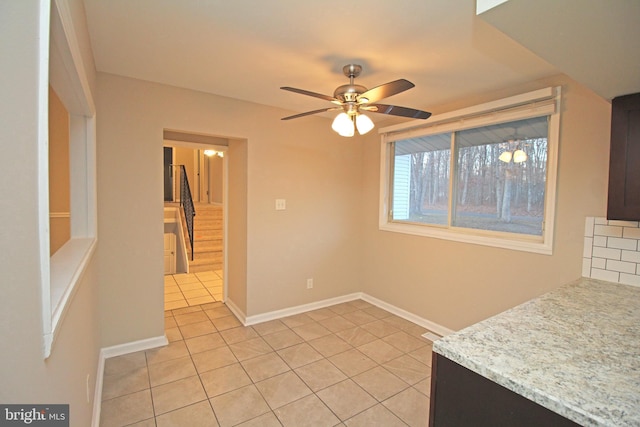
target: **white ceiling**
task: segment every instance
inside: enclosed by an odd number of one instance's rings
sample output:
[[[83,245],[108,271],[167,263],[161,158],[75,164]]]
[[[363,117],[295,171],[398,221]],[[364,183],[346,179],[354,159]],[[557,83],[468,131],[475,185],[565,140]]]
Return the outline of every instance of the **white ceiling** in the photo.
[[[565,72],[571,76],[565,62],[583,64],[585,58],[572,59],[572,50],[565,51],[568,61],[560,62],[551,54],[549,63],[542,59],[545,53],[536,45],[537,55],[475,15],[475,0],[350,0],[305,1],[301,0],[84,0],[97,70],[283,108],[295,113],[333,106],[326,101],[280,90],[280,86],[290,86],[329,95],[339,86],[348,82],[341,69],[348,63],[362,64],[364,70],[356,82],[369,88],[404,77],[417,85],[414,89],[384,100],[386,103],[427,110],[435,106]],[[640,4],[637,0],[609,0],[607,4]],[[582,3],[603,0],[570,0]],[[598,92],[605,98],[609,97],[607,90]],[[627,54],[637,56],[640,51],[636,49]],[[605,41],[609,34],[596,34]],[[498,23],[505,18],[492,16]],[[640,37],[629,42],[637,45]],[[640,91],[640,83],[633,89]]]

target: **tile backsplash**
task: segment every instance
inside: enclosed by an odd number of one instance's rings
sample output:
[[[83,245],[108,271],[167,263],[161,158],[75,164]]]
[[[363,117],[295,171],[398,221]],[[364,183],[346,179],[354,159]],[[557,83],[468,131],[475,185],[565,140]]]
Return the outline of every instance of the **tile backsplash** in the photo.
[[[640,286],[640,223],[636,221],[619,221],[596,217],[587,217],[585,226],[583,264],[582,277],[586,277],[629,285]]]

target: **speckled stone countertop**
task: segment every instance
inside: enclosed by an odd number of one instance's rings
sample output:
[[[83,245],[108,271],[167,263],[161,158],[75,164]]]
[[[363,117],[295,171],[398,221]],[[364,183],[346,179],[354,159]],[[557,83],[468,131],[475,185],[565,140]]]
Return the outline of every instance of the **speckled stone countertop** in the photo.
[[[432,347],[435,352],[583,426],[640,426],[640,287],[636,287],[584,278],[436,341]]]

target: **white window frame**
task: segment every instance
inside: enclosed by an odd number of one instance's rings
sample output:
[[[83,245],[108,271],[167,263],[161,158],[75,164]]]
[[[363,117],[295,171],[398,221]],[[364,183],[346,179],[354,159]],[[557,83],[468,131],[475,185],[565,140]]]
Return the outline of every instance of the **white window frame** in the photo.
[[[381,139],[379,226],[380,230],[508,249],[551,255],[553,250],[557,171],[560,128],[560,113],[561,87],[551,87],[439,115],[434,115],[427,121],[417,120],[380,129]],[[513,233],[503,233],[491,231],[394,221],[390,219],[389,209],[392,205],[391,194],[392,149],[390,144],[394,141],[413,137],[450,132],[547,115],[549,119],[547,178],[545,192],[545,207],[542,236],[535,236]]]
[[[43,338],[43,351],[45,359],[49,357],[62,321],[95,250],[97,239],[97,213],[95,152],[96,146],[95,109],[74,29],[68,0],[56,0],[50,3],[46,1],[41,2],[40,26],[39,79],[39,141],[38,160],[39,204],[39,221]],[[50,83],[69,113],[70,192],[71,230],[70,239],[50,257],[48,146],[48,88]]]

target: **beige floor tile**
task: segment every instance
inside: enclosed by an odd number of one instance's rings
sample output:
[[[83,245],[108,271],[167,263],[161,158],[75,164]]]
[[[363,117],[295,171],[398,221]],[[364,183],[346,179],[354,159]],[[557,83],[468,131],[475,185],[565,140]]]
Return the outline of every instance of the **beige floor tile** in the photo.
[[[148,367],[151,387],[153,387],[188,377],[196,375],[196,369],[190,357],[181,358],[153,364]]]
[[[431,377],[429,377],[415,384],[414,387],[416,390],[428,397],[430,397],[431,391]]]
[[[348,376],[354,376],[372,368],[378,364],[355,348],[342,353],[330,357],[329,360],[344,373]]]
[[[383,402],[383,405],[410,426],[426,426],[428,423],[429,409],[429,399],[425,396],[417,391],[413,388],[409,388],[404,391]]]
[[[164,296],[164,301],[167,302],[173,302],[180,301],[185,299],[184,295],[180,292],[177,292],[173,293],[165,293]]]
[[[332,317],[336,315],[336,313],[332,311],[328,308],[323,308],[304,313],[315,321],[318,321]]]
[[[317,392],[319,398],[343,421],[373,406],[378,403],[374,398],[367,393],[352,380],[348,379]]]
[[[292,370],[257,383],[256,386],[264,398],[272,409],[280,407],[299,399],[312,393],[312,392],[298,376]]]
[[[171,328],[165,329],[165,336],[166,334],[168,342],[173,342],[183,340],[183,338],[181,333],[178,327],[173,327],[175,328]]]
[[[181,314],[174,315],[175,321],[178,326],[184,326],[190,324],[206,321],[210,320],[209,319],[206,314],[202,311],[196,311],[196,312]]]
[[[350,302],[352,306],[356,307],[357,309],[362,310],[369,308],[375,307],[374,305],[366,301],[359,299],[358,300],[354,300]]]
[[[357,311],[346,313],[341,316],[349,321],[357,325],[360,325],[373,322],[379,319],[369,314],[362,310],[357,310]]]
[[[104,375],[112,375],[135,370],[146,367],[146,357],[144,351],[142,351],[105,359]]]
[[[260,356],[241,362],[242,366],[254,382],[258,382],[290,370],[289,366],[275,353],[270,353],[265,355]]]
[[[274,350],[278,350],[298,344],[304,342],[302,338],[289,329],[286,329],[272,334],[264,335],[263,338]]]
[[[152,388],[152,396],[155,414],[158,415],[168,412],[202,401],[206,401],[207,397],[200,380],[199,376],[193,376]]]
[[[352,328],[357,325],[341,316],[336,316],[330,318],[319,321],[319,323],[332,332],[337,332],[341,330]]]
[[[304,325],[315,321],[305,313],[300,314],[294,315],[280,319],[287,327],[292,328]]]
[[[378,339],[376,336],[370,333],[364,329],[360,327],[356,327],[340,331],[335,334],[344,340],[351,345],[355,347],[359,346]]]
[[[310,395],[276,409],[274,412],[284,427],[323,427],[336,426],[340,421],[322,401],[315,395]]]
[[[251,327],[247,327],[242,326],[225,330],[220,333],[224,340],[228,344],[232,344],[250,339],[255,338],[259,336],[257,332]]]
[[[165,285],[164,290],[165,295],[169,293],[179,293],[181,292],[179,286],[176,284],[172,285]]]
[[[369,323],[362,325],[362,328],[379,338],[383,338],[384,337],[395,333],[399,331],[399,329],[383,320],[377,320],[379,321]]]
[[[209,319],[215,319],[230,316],[234,314],[226,307],[225,305],[210,309],[206,309],[205,312],[207,315]]]
[[[156,423],[155,418],[150,418],[145,420],[131,424],[130,424],[126,427],[156,427]]]
[[[203,284],[199,282],[198,282],[193,283],[181,284],[178,285],[180,289],[183,293],[187,292],[200,291],[198,290],[206,291],[206,289]]]
[[[172,315],[168,316],[165,316],[165,329],[177,327],[178,326],[174,316]]]
[[[315,392],[347,379],[347,376],[326,359],[322,359],[317,361],[295,369],[295,371],[302,380]]]
[[[390,344],[403,352],[407,353],[428,345],[430,343],[424,338],[419,339],[414,337],[403,331],[398,332],[390,335],[383,338],[383,342],[384,341]]]
[[[391,360],[403,355],[403,352],[382,340],[376,340],[358,347],[356,348],[360,351],[376,362],[380,364],[384,363]]]
[[[191,306],[215,302],[216,300],[213,296],[207,293],[207,295],[196,297],[187,297],[187,301]]]
[[[304,340],[308,341],[328,335],[332,332],[326,328],[318,323],[311,323],[309,324],[303,325],[292,329],[295,333],[302,337]]]
[[[280,320],[274,320],[252,325],[256,332],[260,335],[265,335],[288,329],[285,323]]]
[[[193,354],[192,358],[198,372],[201,373],[225,366],[237,363],[238,361],[231,351],[227,346],[225,346]]]
[[[185,340],[185,343],[191,355],[205,351],[225,346],[226,344],[222,337],[219,333],[208,334],[199,336]]]
[[[282,424],[278,420],[273,412],[269,412],[264,414],[240,424],[236,427],[282,427]]]
[[[167,413],[156,417],[157,427],[218,427],[219,425],[216,419],[210,404],[208,401],[203,401]]]
[[[202,281],[204,280],[208,280],[209,278],[213,278],[218,279],[218,276],[212,271],[207,271],[203,272],[196,272],[195,275],[198,279]]]
[[[187,339],[203,335],[214,333],[218,331],[210,320],[206,320],[206,321],[188,324],[189,325],[180,326],[180,330],[184,338]]]
[[[387,362],[383,364],[385,368],[406,382],[412,385],[430,376],[430,367],[421,363],[407,354],[400,357]]]
[[[307,343],[301,343],[278,351],[278,353],[292,369],[300,367],[321,359],[322,359],[322,355]]]
[[[404,390],[410,386],[405,382],[381,366],[377,366],[372,369],[355,376],[352,378],[355,382],[376,399],[381,402],[398,393]]]
[[[409,353],[409,355],[413,357],[420,362],[428,366],[432,365],[432,345],[427,345]]]
[[[363,310],[364,312],[373,316],[377,318],[378,319],[382,319],[391,316],[391,313],[387,312],[387,311],[376,306],[372,306],[374,307],[367,308]]]
[[[239,363],[236,363],[231,365],[226,366],[202,373],[200,376],[206,392],[210,398],[226,393],[251,384],[252,382],[248,375]]]
[[[214,319],[211,320],[215,326],[217,330],[222,331],[242,326],[242,324],[238,321],[236,317],[232,315],[228,316]]]
[[[198,282],[199,282],[198,278],[193,274],[177,274],[173,276],[177,284],[182,284]]]
[[[260,337],[250,339],[229,345],[229,347],[239,361],[241,361],[249,359],[272,352],[273,350],[264,339]]]
[[[187,301],[183,299],[184,300],[173,301],[169,302],[165,302],[164,307],[165,310],[173,310],[188,307],[188,305]]]
[[[309,341],[309,344],[321,354],[325,357],[329,357],[334,355],[348,350],[354,348],[349,344],[343,340],[335,334],[331,334],[314,340]]]
[[[131,424],[151,418],[154,416],[152,401],[151,396],[151,391],[148,389],[101,402],[101,414],[100,427],[119,427]]]
[[[384,318],[383,321],[401,330],[409,329],[410,328],[414,326],[415,326],[415,324],[405,319],[395,315],[391,315],[391,316]]]
[[[202,287],[197,289],[191,290],[187,290],[182,292],[187,299],[200,297],[205,296],[210,296],[210,295],[206,288]],[[210,302],[212,301],[207,301]]]
[[[203,311],[201,307],[187,307],[189,306],[174,310],[173,311],[173,315],[176,316],[178,315],[191,313]]]
[[[378,404],[345,421],[345,425],[349,427],[369,427],[373,426],[396,427],[405,427],[408,425],[381,404]]]
[[[150,388],[149,377],[147,367],[143,367],[121,373],[110,375],[105,375],[103,379],[102,401],[144,390]]]
[[[177,341],[175,342],[171,342],[166,346],[153,349],[145,351],[147,362],[149,365],[166,361],[185,357],[190,355],[184,341]]]
[[[332,311],[340,315],[358,310],[358,308],[351,302],[347,302],[329,306],[328,308]]]
[[[214,411],[219,422],[222,427],[233,426],[252,419],[263,414],[267,413],[271,410],[254,385],[250,385],[210,399]]]

